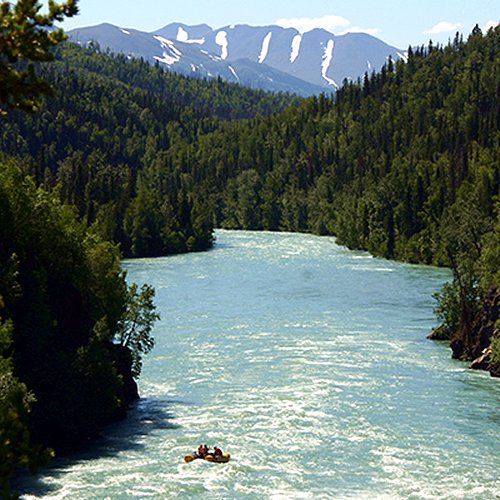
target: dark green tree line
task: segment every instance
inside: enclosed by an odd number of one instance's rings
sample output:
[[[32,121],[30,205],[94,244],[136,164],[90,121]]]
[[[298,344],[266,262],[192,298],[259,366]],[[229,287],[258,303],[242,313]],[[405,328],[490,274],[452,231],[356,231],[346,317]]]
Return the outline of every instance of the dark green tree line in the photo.
[[[218,80],[204,81],[167,73],[140,60],[129,60],[121,55],[113,56],[69,44],[59,48],[51,65],[40,69],[40,76],[50,82],[57,95],[55,99],[46,100],[39,113],[33,116],[11,115],[8,121],[0,123],[0,141],[2,150],[16,156],[30,158],[28,172],[47,188],[58,186],[62,201],[76,205],[80,216],[102,228],[103,236],[120,244],[124,254],[134,256],[148,256],[207,249],[212,245],[213,217],[204,208],[205,198],[194,185],[205,177],[204,169],[196,169],[193,143],[197,137],[220,128],[222,122],[232,119],[247,119],[259,114],[268,115],[300,100],[292,96],[254,91]],[[172,168],[172,160],[165,155],[172,148],[181,151],[179,168]]]
[[[130,402],[138,396],[134,378],[140,374],[142,356],[154,346],[150,328],[157,317],[153,301],[154,290],[145,284],[139,291],[135,285],[128,286],[120,266],[120,255],[116,246],[103,240],[83,222],[77,220],[75,209],[61,204],[56,193],[47,193],[25,174],[32,160],[27,158],[22,164],[0,153],[0,497],[12,498],[9,480],[21,467],[35,470],[53,454],[49,446],[62,446],[89,435],[99,425],[122,416]],[[3,115],[9,110],[36,111],[41,95],[52,91],[48,82],[36,72],[31,62],[53,60],[49,49],[64,39],[62,31],[47,31],[53,23],[76,12],[75,2],[71,0],[64,4],[49,3],[48,15],[38,14],[43,5],[36,1],[19,0],[15,5],[5,1],[0,4],[0,99]]]

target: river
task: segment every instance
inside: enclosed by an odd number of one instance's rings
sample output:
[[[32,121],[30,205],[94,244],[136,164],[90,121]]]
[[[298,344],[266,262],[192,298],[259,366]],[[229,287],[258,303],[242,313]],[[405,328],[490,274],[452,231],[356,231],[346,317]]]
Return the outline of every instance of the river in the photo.
[[[500,443],[500,380],[467,369],[467,365],[451,359],[448,346],[425,339],[434,324],[432,295],[450,276],[446,270],[387,261],[337,246],[333,238],[294,234],[218,231],[215,249],[204,253],[124,262],[130,281],[151,283],[156,289],[156,303],[162,318],[155,327],[156,348],[146,357],[139,385],[142,398],[124,421],[107,429],[106,435],[91,447],[57,460],[36,479],[21,480],[22,499],[131,499],[210,498],[230,499],[405,498],[499,499]],[[201,442],[220,446],[233,456],[228,464],[212,464],[199,460],[186,464],[182,458]]]

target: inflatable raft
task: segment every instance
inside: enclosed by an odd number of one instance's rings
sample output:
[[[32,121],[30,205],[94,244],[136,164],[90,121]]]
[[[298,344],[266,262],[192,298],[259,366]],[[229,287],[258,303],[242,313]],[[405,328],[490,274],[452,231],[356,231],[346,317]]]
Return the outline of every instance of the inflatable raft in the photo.
[[[229,453],[225,453],[225,454],[219,456],[211,454],[207,454],[206,456],[202,457],[196,454],[189,454],[184,457],[185,462],[189,463],[190,462],[196,459],[204,459],[205,461],[219,463],[224,463],[228,462],[230,458],[230,454]]]

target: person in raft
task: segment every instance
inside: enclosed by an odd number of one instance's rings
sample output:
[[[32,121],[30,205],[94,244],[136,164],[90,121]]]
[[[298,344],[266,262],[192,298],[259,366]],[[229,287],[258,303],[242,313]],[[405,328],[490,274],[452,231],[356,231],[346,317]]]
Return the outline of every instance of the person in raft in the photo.
[[[198,448],[197,453],[198,457],[203,458],[208,454],[208,448],[206,444],[202,445],[200,444]]]
[[[222,451],[219,447],[215,446],[213,452],[210,452],[209,449],[206,444],[202,445],[199,445],[197,452],[197,456],[201,458],[205,458],[208,454],[213,454],[213,456],[223,456],[223,452]]]

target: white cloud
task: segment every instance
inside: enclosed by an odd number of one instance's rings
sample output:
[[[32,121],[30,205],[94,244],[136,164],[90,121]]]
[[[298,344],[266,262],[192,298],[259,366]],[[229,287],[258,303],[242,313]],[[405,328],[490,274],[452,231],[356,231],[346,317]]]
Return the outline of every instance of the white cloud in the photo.
[[[460,28],[462,27],[462,23],[454,23],[446,21],[441,21],[435,25],[429,30],[428,30],[423,33],[432,34],[439,34],[446,33],[455,32]]]
[[[324,29],[333,33],[338,30],[350,26],[350,21],[340,16],[327,15],[320,18],[285,18],[277,20],[275,24],[284,28],[296,28],[299,32],[304,33],[312,30],[318,28]]]
[[[365,33],[375,36],[380,34],[381,30],[377,28],[364,28],[352,26],[350,21],[340,16],[327,15],[317,18],[285,18],[277,20],[275,24],[284,28],[295,28],[302,34],[317,28],[325,30],[338,35],[342,35],[350,32]]]
[[[489,29],[494,28],[500,24],[498,21],[491,20],[487,22],[482,29],[483,33],[489,32],[488,31]]]

